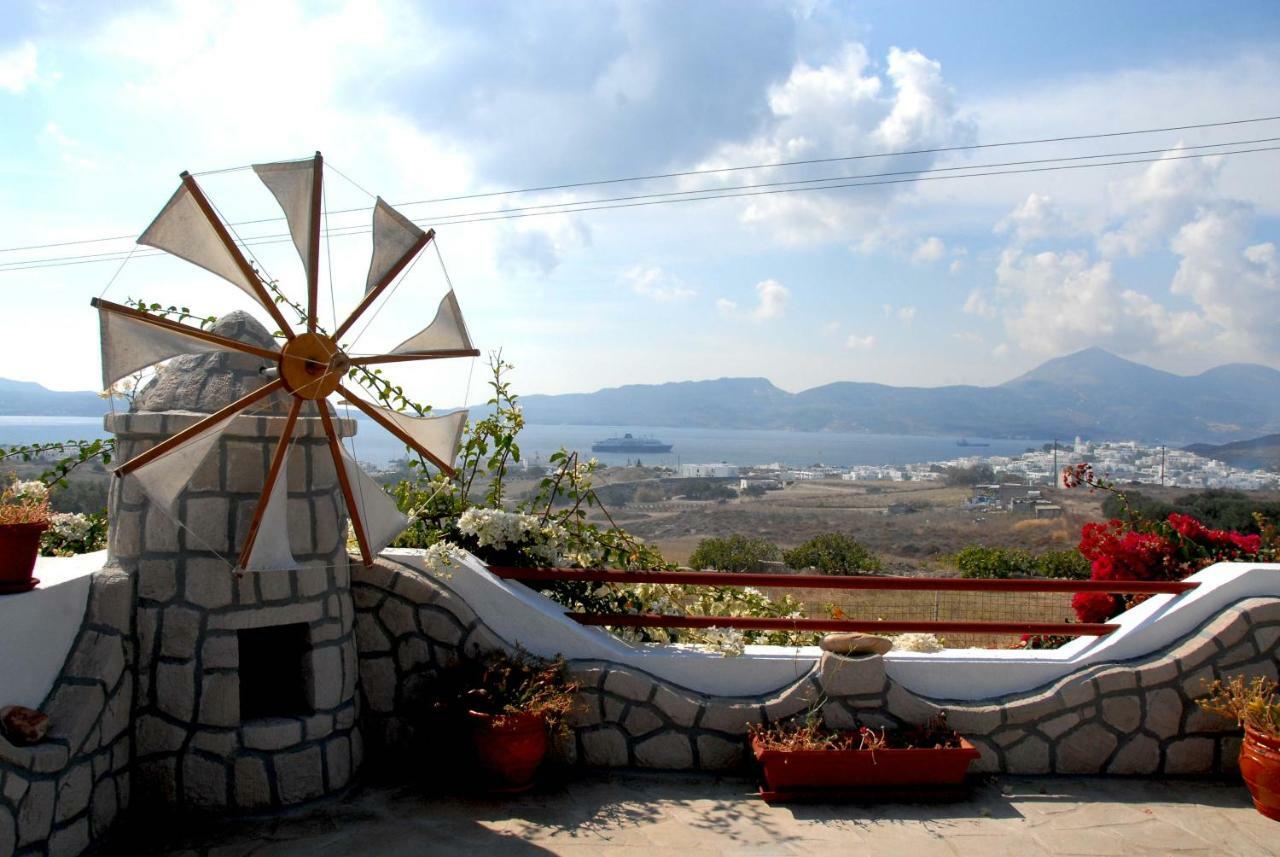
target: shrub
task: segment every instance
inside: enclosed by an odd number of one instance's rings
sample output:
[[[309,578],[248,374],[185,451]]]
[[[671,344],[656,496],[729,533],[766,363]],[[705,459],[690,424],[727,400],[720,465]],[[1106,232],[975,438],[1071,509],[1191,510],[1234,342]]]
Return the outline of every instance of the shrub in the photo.
[[[755,538],[736,534],[725,538],[712,538],[701,540],[689,559],[689,566],[695,569],[714,569],[720,571],[757,571],[764,562],[778,560],[781,552],[774,544],[762,538]]]
[[[1002,579],[1020,577],[1031,577],[1088,579],[1090,572],[1090,562],[1076,550],[1049,551],[1037,556],[1022,550],[971,545],[961,550],[955,557],[955,563],[964,578]]]
[[[813,567],[826,574],[849,574],[878,572],[882,567],[880,559],[851,537],[838,533],[827,533],[815,537],[797,547],[784,553],[783,558],[788,567],[800,569]]]

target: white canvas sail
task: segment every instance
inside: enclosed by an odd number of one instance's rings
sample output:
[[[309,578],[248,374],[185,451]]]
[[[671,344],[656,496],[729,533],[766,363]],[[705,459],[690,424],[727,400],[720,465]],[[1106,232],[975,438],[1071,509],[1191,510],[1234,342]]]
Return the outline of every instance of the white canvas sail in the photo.
[[[275,197],[285,216],[293,242],[300,256],[309,281],[311,274],[309,267],[311,248],[311,226],[315,168],[313,159],[307,160],[253,165],[254,172]]]
[[[109,389],[114,383],[142,369],[181,354],[205,353],[223,350],[220,346],[159,327],[122,313],[113,312],[99,307],[103,389]]]
[[[177,519],[177,499],[196,471],[234,420],[228,418],[168,452],[132,471],[130,475],[136,478],[143,490],[154,503],[166,510],[170,517]]]
[[[220,238],[185,184],[176,192],[157,217],[138,239],[137,244],[155,247],[199,266],[227,280],[261,302],[251,283]]]
[[[376,200],[373,217],[373,250],[366,283],[366,294],[385,277],[426,233],[380,198]]]
[[[260,526],[248,559],[244,566],[245,571],[281,571],[298,568],[293,555],[289,538],[288,503],[288,458],[287,454],[267,501],[267,506],[262,518]]]
[[[463,409],[446,415],[427,417],[416,417],[378,406],[373,406],[383,416],[442,461],[448,463],[453,462],[469,412]]]
[[[450,290],[440,302],[435,318],[426,328],[410,337],[390,351],[391,354],[400,354],[447,350],[472,349],[473,347],[454,292]]]
[[[370,551],[375,555],[382,550],[408,526],[409,520],[398,508],[393,500],[380,485],[365,473],[342,447],[343,463],[366,537]]]

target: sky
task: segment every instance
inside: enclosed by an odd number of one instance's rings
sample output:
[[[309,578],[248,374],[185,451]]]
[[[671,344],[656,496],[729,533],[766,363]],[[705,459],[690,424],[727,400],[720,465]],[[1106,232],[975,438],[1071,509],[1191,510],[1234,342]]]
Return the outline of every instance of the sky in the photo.
[[[0,375],[67,390],[100,388],[95,296],[183,305],[202,315],[254,308],[236,287],[179,261],[142,253],[126,262],[83,257],[129,251],[133,240],[8,249],[140,234],[190,169],[207,192],[242,237],[280,235],[273,198],[244,165],[325,153],[328,225],[362,227],[376,193],[422,223],[477,212],[477,223],[441,222],[435,241],[361,333],[355,350],[376,353],[426,325],[451,282],[478,347],[513,362],[515,390],[528,395],[727,376],[761,376],[792,392],[840,380],[923,386],[1001,383],[1051,358],[1092,346],[1184,375],[1232,361],[1280,366],[1280,150],[1201,158],[1194,153],[1280,146],[1280,120],[1058,143],[918,153],[927,150],[1280,116],[1280,6],[1273,2],[946,3],[942,2],[506,2],[5,3],[0,14]],[[890,184],[552,214],[527,207],[653,193],[897,172]],[[358,300],[368,264],[370,236],[355,227],[327,241],[321,320]],[[395,377],[422,400],[445,406],[481,398],[484,363],[462,360],[396,368]],[[1151,162],[998,176],[943,179],[956,168],[1089,155]],[[503,195],[497,191],[858,155],[886,156]],[[301,294],[301,264],[287,241],[253,248],[263,268],[293,295]]]

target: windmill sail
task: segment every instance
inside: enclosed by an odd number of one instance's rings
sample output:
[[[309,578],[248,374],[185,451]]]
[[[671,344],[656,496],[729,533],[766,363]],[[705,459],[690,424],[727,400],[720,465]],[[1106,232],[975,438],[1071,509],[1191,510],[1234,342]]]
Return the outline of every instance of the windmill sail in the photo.
[[[183,354],[205,353],[224,350],[220,346],[156,326],[129,316],[107,310],[99,307],[103,389],[108,389],[119,380],[156,363]]]
[[[460,410],[446,415],[430,417],[416,417],[385,408],[371,405],[378,412],[416,442],[443,462],[450,463],[454,460],[468,415],[468,410]]]
[[[292,552],[289,535],[290,531],[288,517],[288,460],[287,456],[272,487],[258,533],[247,561],[244,565],[245,571],[271,571],[296,569],[297,565]]]
[[[370,551],[375,554],[387,547],[409,524],[409,519],[399,510],[394,501],[350,456],[344,447],[339,447],[342,451],[343,464]]]
[[[293,242],[300,256],[309,281],[312,274],[309,268],[311,256],[313,190],[316,171],[314,159],[307,160],[253,165],[253,170],[275,197],[285,216]]]
[[[200,207],[185,182],[175,193],[157,217],[138,239],[137,244],[155,247],[199,266],[223,278],[240,288],[261,304],[261,299],[255,288]]]
[[[473,347],[454,292],[450,290],[440,302],[435,318],[426,328],[402,342],[391,351],[392,355],[432,351],[469,350]]]
[[[177,519],[177,504],[179,496],[201,464],[234,420],[224,420],[191,440],[131,471],[144,491],[152,501],[164,509],[171,518]]]
[[[373,217],[373,251],[366,283],[366,294],[381,282],[388,273],[396,269],[402,260],[425,235],[423,231],[379,197],[376,201]]]

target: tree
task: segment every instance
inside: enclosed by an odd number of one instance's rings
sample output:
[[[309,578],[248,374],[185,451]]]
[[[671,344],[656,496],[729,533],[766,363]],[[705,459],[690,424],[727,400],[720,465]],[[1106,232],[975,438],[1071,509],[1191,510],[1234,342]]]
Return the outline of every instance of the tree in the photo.
[[[781,553],[774,544],[762,538],[754,538],[736,534],[725,538],[712,538],[701,540],[689,559],[689,566],[695,569],[712,569],[720,571],[758,571],[766,561],[776,561]]]
[[[947,467],[945,481],[949,486],[972,486],[982,484],[989,484],[995,481],[995,474],[993,468],[987,464],[977,464],[967,467]]]
[[[841,533],[827,533],[818,536],[783,554],[784,561],[789,567],[798,569],[815,568],[824,573],[842,575],[881,571],[882,563],[876,556],[854,539]]]

